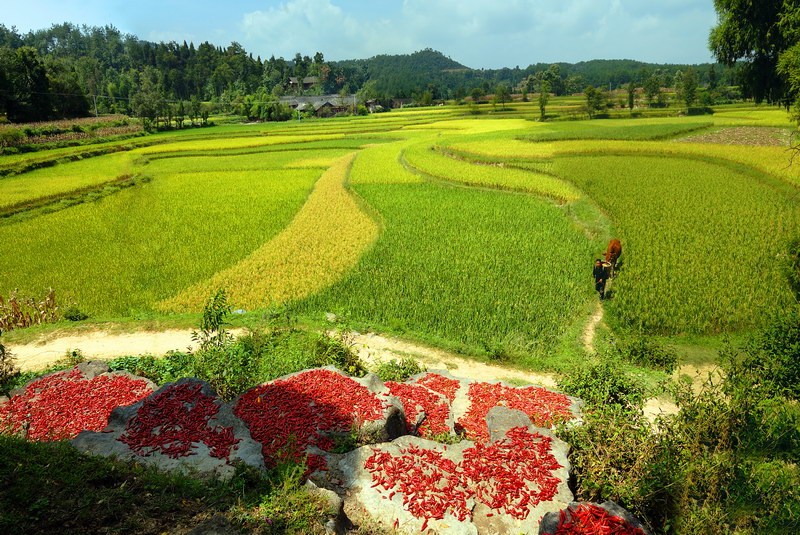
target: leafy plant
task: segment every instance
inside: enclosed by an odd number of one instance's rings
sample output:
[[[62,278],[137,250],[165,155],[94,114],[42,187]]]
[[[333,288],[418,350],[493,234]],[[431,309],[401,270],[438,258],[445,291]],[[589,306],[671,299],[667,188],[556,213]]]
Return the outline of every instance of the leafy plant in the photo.
[[[204,307],[199,332],[196,331],[192,333],[192,339],[200,344],[200,349],[204,350],[212,348],[219,348],[229,344],[232,339],[225,329],[225,320],[233,308],[228,304],[225,289],[218,289],[209,299]]]
[[[16,366],[15,362],[15,358],[11,352],[7,350],[0,339],[0,394],[6,394],[10,390],[9,385],[12,380],[19,375],[19,371]],[[2,331],[0,331],[0,336],[2,335]]]
[[[359,377],[364,376],[367,372],[366,367],[354,350],[352,339],[348,333],[339,333],[332,335],[324,333],[317,336],[313,349],[313,354],[318,366],[333,365],[350,375]]]
[[[76,322],[78,321],[82,321],[88,318],[89,316],[78,308],[76,305],[72,305],[64,311],[63,315],[65,319]]]
[[[381,380],[386,381],[404,382],[409,378],[414,375],[421,373],[425,371],[425,367],[420,365],[415,359],[408,357],[404,357],[400,360],[392,359],[386,362],[382,362],[378,367],[375,372]]]
[[[620,363],[612,360],[604,360],[603,362],[576,367],[565,373],[559,381],[559,385],[566,393],[578,397],[591,405],[600,407],[611,406],[616,406],[624,410],[636,409],[641,407],[645,392],[644,388],[636,379],[625,373]]]
[[[659,369],[669,373],[673,373],[678,361],[678,355],[674,348],[662,344],[653,338],[642,335],[629,335],[615,339],[614,344],[617,355],[624,361],[637,365]]]

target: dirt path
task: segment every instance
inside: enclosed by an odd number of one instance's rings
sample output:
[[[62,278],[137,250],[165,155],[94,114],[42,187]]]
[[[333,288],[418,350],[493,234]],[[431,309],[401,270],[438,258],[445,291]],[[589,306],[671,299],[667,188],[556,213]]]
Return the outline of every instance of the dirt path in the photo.
[[[104,360],[127,355],[150,354],[159,356],[173,350],[195,349],[191,330],[169,330],[156,332],[144,331],[132,333],[112,333],[101,331],[64,336],[48,337],[31,343],[15,345],[10,344],[6,347],[15,355],[17,364],[23,371],[40,370],[62,358],[68,352],[79,348],[87,358]],[[516,383],[533,384],[553,389],[557,387],[556,374],[531,372],[480,362],[452,352],[415,343],[371,333],[363,334],[351,333],[350,341],[360,357],[372,366],[394,359],[413,358],[429,369],[447,369],[457,376],[482,381],[504,380]],[[657,414],[677,412],[677,407],[667,399],[652,398],[646,402],[645,412],[652,420]],[[710,373],[719,373],[716,366],[697,366],[685,365],[675,374],[686,374],[694,379],[696,389]],[[602,319],[602,307],[599,303],[584,331],[583,342],[588,351],[593,351],[593,340],[595,327]],[[237,329],[232,334],[241,334]]]
[[[454,353],[413,343],[387,337],[372,333],[364,334],[353,333],[354,347],[361,358],[370,364],[377,364],[394,359],[398,360],[404,357],[412,357],[429,369],[446,369],[456,376],[482,381],[505,380],[520,381],[534,384],[548,388],[553,388],[557,386],[554,373],[537,373],[483,363]]]
[[[43,369],[63,357],[67,352],[78,349],[88,358],[105,360],[127,355],[149,354],[160,356],[174,350],[195,349],[190,330],[169,330],[160,332],[112,333],[101,331],[43,339],[28,344],[14,345],[9,344],[8,348],[17,359],[17,364],[23,371]],[[411,356],[430,369],[447,369],[459,376],[484,381],[507,379],[532,383],[551,388],[557,386],[553,374],[525,372],[521,370],[486,364],[446,351],[370,333],[364,334],[353,333],[352,342],[356,351],[368,363],[376,365],[382,362]]]
[[[7,344],[7,348],[16,358],[16,363],[21,370],[26,371],[43,369],[63,357],[67,352],[78,349],[88,358],[105,360],[127,355],[150,354],[161,356],[172,350],[185,350],[196,347],[192,340],[192,330],[169,330],[160,332],[113,333],[98,331],[45,339],[22,345]]]
[[[583,331],[582,340],[584,348],[587,352],[591,354],[595,352],[594,341],[597,326],[602,321],[604,313],[602,303],[598,302],[593,313]]]

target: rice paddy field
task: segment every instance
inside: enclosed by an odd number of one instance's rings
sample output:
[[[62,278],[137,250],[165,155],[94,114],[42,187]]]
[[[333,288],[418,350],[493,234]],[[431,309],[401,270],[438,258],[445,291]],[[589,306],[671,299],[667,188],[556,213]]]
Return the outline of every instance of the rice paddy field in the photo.
[[[676,337],[746,333],[794,298],[782,270],[788,242],[800,233],[800,164],[790,165],[789,120],[780,109],[749,106],[719,107],[714,115],[698,117],[647,117],[539,122],[535,103],[512,103],[505,112],[485,105],[478,116],[464,105],[399,110],[373,116],[248,125],[226,125],[152,135],[125,142],[0,157],[0,295],[40,296],[53,287],[63,305],[74,304],[96,321],[199,313],[208,295],[225,287],[233,305],[255,315],[282,306],[307,322],[322,322],[329,312],[356,328],[398,333],[476,354],[502,355],[519,364],[559,367],[551,356],[568,350],[577,359],[583,352],[579,336],[598,300],[591,279],[592,262],[612,236],[623,242],[623,264],[602,308],[613,332]],[[571,101],[562,102],[564,117],[579,117]]]

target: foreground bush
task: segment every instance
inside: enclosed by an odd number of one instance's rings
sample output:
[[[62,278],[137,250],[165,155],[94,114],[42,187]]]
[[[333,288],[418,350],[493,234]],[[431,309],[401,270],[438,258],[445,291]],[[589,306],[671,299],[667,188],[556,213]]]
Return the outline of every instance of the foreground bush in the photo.
[[[575,472],[578,499],[597,501],[612,499],[646,520],[656,533],[705,534],[728,533],[795,533],[800,531],[800,419],[798,371],[800,367],[800,312],[795,309],[784,313],[741,349],[728,348],[720,354],[725,378],[715,382],[708,381],[700,393],[694,393],[689,385],[675,385],[674,393],[680,412],[650,425],[636,406],[605,405],[601,395],[589,400],[583,426],[564,429],[560,435],[573,446],[571,458]]]

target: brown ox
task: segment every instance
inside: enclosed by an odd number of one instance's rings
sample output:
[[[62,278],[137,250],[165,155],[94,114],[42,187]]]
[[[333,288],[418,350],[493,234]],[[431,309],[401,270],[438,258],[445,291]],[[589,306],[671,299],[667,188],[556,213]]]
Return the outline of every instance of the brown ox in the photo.
[[[620,241],[617,239],[611,239],[604,254],[605,259],[607,263],[611,264],[611,270],[615,269],[617,261],[622,253],[622,247]]]

